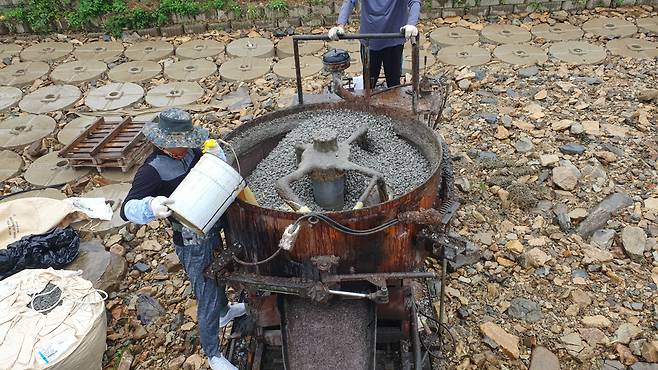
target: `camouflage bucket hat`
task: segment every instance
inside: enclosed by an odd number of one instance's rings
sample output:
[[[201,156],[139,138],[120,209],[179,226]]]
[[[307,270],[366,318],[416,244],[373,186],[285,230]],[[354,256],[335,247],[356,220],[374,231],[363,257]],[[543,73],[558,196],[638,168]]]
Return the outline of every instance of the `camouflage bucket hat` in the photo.
[[[209,136],[208,130],[193,125],[191,116],[188,112],[175,108],[170,108],[160,113],[158,122],[152,122],[148,123],[142,128],[142,132],[148,140],[158,147],[163,148],[200,148]]]

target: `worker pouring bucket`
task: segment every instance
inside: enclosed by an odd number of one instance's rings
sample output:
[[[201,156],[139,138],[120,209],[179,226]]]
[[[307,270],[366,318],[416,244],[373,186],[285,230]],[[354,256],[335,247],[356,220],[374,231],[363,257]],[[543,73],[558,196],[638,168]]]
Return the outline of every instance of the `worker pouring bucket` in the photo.
[[[172,211],[175,218],[184,225],[200,234],[207,234],[245,186],[245,181],[237,171],[227,163],[213,154],[208,153],[203,155],[174,191],[169,198],[174,201],[169,207]],[[142,131],[148,141],[161,149],[178,148],[199,148],[208,138],[208,131],[203,128],[193,126],[192,119],[189,113],[175,108],[171,108],[159,113],[158,122],[152,122],[145,125]]]
[[[235,169],[223,160],[212,154],[207,153],[203,155],[187,176],[182,181],[169,198],[175,202],[168,207],[173,211],[173,216],[185,226],[201,234],[207,234],[246,185],[245,181]]]

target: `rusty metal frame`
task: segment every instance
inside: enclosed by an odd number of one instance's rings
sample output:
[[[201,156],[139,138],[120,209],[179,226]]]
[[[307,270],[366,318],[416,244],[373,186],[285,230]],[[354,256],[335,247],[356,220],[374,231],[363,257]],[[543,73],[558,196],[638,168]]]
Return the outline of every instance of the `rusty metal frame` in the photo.
[[[339,35],[339,39],[344,40],[365,40],[365,55],[361,56],[364,58],[364,87],[366,103],[368,103],[372,95],[369,72],[370,70],[369,41],[375,39],[403,39],[406,37],[401,33],[373,33],[369,34],[351,34]],[[299,41],[331,41],[327,35],[293,35],[293,49],[296,73],[296,86],[299,106],[304,104],[300,63],[299,45]],[[419,83],[420,79],[419,72],[419,36],[417,35],[411,39],[412,49],[412,112],[416,115],[419,95]],[[402,86],[395,86],[396,89]]]

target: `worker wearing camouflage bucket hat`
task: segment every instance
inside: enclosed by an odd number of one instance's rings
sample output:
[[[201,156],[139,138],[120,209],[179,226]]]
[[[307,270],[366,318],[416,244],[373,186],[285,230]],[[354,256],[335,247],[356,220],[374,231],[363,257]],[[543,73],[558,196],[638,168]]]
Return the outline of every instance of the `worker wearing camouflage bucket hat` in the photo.
[[[174,202],[168,198],[200,159],[203,153],[200,147],[206,148],[208,152],[226,161],[225,152],[213,141],[208,141],[208,130],[193,125],[191,116],[188,112],[178,109],[167,109],[159,114],[159,120],[145,125],[142,131],[145,136],[154,146],[154,151],[137,171],[132,186],[121,209],[121,215],[123,219],[142,225],[158,219],[168,218],[173,228],[173,241],[177,255],[190,281],[197,300],[197,317],[202,348],[208,357],[211,370],[238,370],[220,352],[218,338],[219,328],[225,326],[236,317],[244,315],[246,311],[244,303],[228,304],[224,286],[218,286],[214,279],[207,279],[202,272],[212,261],[214,249],[223,245],[219,232],[220,224],[204,236],[200,236],[171,217],[172,211],[167,207]]]

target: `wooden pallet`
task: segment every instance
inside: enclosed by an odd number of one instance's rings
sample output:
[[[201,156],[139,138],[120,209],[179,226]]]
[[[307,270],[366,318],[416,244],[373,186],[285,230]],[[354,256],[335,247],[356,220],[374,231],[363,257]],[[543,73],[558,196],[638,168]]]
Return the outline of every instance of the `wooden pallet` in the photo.
[[[144,159],[151,150],[151,145],[141,132],[144,122],[133,122],[129,116],[120,122],[106,122],[103,117],[100,117],[70,144],[65,147],[59,152],[59,157],[68,158],[72,167],[96,167],[100,171],[110,168],[119,168],[125,173],[135,164]]]

